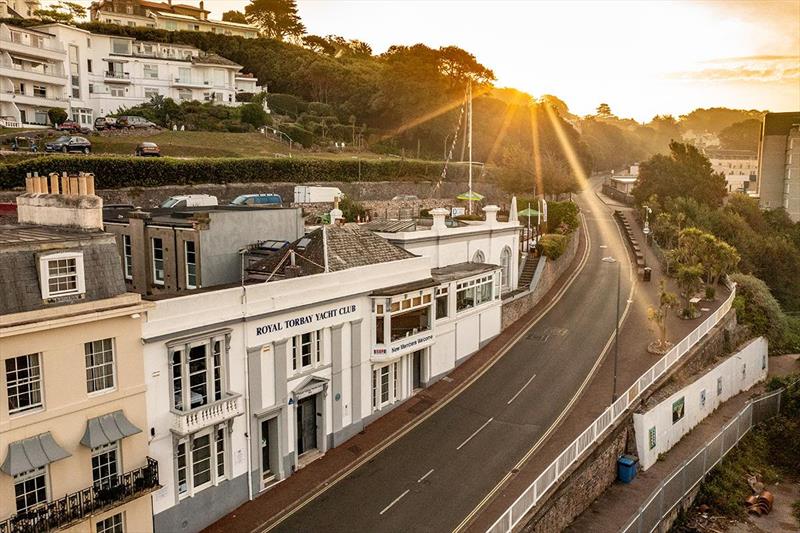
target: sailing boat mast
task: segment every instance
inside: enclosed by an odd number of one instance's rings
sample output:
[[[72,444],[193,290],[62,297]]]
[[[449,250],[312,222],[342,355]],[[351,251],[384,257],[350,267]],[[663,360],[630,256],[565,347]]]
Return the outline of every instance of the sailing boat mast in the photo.
[[[472,157],[472,121],[473,117],[472,100],[472,94],[471,79],[468,83],[468,148],[469,160],[468,159],[469,168],[468,172],[469,178],[469,200],[468,207],[470,216],[473,211],[472,207],[473,203],[472,174],[473,170]]]

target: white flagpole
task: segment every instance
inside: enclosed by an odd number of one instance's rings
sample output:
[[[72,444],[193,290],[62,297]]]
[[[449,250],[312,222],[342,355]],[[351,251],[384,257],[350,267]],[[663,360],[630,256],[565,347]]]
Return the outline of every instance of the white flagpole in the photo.
[[[472,185],[472,116],[472,95],[471,80],[468,85],[468,133],[469,171],[469,214],[471,215],[473,211],[472,206],[473,202],[472,198],[473,194]]]

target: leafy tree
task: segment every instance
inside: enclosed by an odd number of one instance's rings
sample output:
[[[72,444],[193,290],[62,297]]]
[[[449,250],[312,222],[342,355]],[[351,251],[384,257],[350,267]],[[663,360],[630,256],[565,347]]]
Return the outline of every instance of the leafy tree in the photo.
[[[703,286],[702,276],[703,274],[703,266],[699,264],[695,265],[690,265],[678,264],[676,271],[676,281],[681,291],[681,295],[684,300],[684,306],[681,312],[681,316],[688,318],[693,318],[698,314],[694,304],[690,301]]]
[[[660,199],[683,197],[695,199],[699,203],[714,207],[721,205],[727,191],[726,180],[722,174],[714,173],[708,160],[695,146],[672,141],[670,145],[670,155],[656,154],[640,165],[640,172],[638,181],[632,192],[635,199],[640,204],[653,195],[657,195]]]
[[[656,323],[659,330],[659,336],[656,342],[651,347],[655,351],[661,353],[666,352],[672,345],[667,338],[667,320],[670,309],[674,308],[677,304],[677,299],[675,294],[666,290],[664,280],[661,280],[659,287],[659,307],[648,307],[648,319]]]
[[[259,27],[267,37],[282,40],[288,37],[299,37],[305,33],[305,28],[299,16],[295,0],[252,0],[245,8],[245,15],[248,22]]]
[[[43,20],[50,20],[56,22],[68,23],[72,22],[76,19],[80,19],[86,17],[86,8],[76,2],[64,1],[52,4],[50,8],[44,9],[38,9],[34,11],[34,15]]]
[[[55,125],[62,124],[67,120],[68,116],[66,111],[62,108],[49,108],[47,114],[51,124]]]
[[[580,187],[569,165],[562,159],[552,153],[545,153],[540,157],[539,166],[542,176],[537,180],[537,165],[531,152],[515,144],[505,150],[502,158],[498,181],[504,190],[513,194],[532,194],[536,188],[536,194],[561,194],[569,192],[578,192]]]
[[[609,117],[614,116],[608,103],[602,103],[598,105],[596,110],[596,114],[601,117]]]
[[[256,128],[264,126],[268,121],[268,116],[263,107],[260,103],[248,103],[240,106],[240,118],[241,122],[249,124]]]
[[[244,24],[247,24],[247,19],[244,13],[236,10],[231,10],[222,13],[222,21]]]
[[[699,132],[705,132],[718,133],[727,127],[735,123],[751,118],[761,119],[765,112],[754,110],[743,110],[723,108],[717,108],[700,108],[680,117],[680,121],[684,129]]]
[[[734,123],[720,131],[718,137],[722,148],[726,149],[745,150],[757,151],[759,143],[762,124],[762,120],[756,119],[748,119],[743,121]]]

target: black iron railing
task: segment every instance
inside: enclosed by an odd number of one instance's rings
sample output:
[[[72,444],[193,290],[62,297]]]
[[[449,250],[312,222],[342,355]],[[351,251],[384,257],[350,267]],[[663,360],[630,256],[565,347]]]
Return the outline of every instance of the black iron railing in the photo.
[[[58,500],[40,505],[25,512],[14,515],[0,523],[0,533],[33,533],[44,532],[62,527],[145,494],[158,486],[158,462],[148,456],[146,465],[113,478],[110,483],[92,486],[70,494]]]

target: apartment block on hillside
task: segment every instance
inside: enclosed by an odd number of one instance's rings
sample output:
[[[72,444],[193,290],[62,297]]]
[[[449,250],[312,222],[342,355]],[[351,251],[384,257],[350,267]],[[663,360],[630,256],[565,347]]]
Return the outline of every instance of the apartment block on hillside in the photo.
[[[794,221],[800,221],[800,112],[787,112],[785,113],[767,113],[764,118],[759,151],[758,189],[760,206],[767,209],[784,208]]]
[[[758,153],[748,150],[712,149],[706,149],[705,154],[708,158],[712,166],[712,170],[725,176],[729,192],[746,192],[755,190],[758,168]]]

